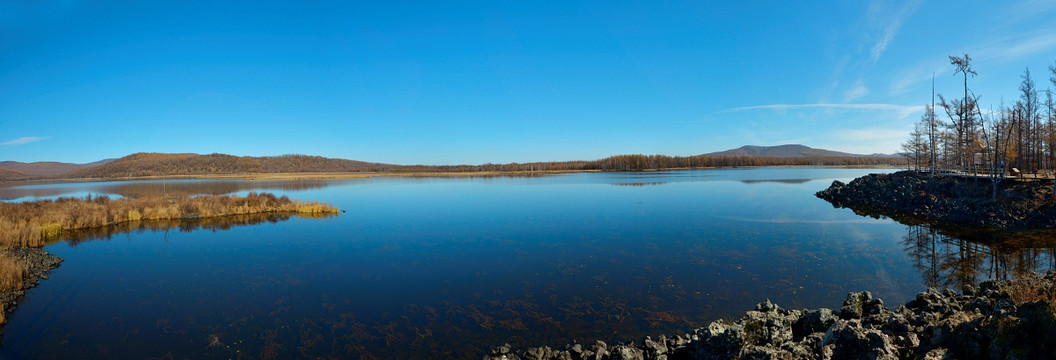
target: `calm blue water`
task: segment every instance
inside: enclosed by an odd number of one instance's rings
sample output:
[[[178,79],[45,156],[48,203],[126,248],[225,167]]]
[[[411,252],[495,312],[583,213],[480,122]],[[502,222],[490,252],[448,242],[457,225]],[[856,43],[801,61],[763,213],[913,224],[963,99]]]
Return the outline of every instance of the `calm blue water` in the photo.
[[[687,331],[722,317],[734,317],[768,299],[786,308],[838,307],[849,291],[870,290],[890,304],[902,303],[927,286],[952,286],[996,275],[1017,257],[974,244],[967,252],[962,241],[884,219],[862,217],[812,196],[836,179],[846,181],[876,170],[844,169],[766,168],[638,173],[588,173],[526,178],[382,178],[326,181],[207,181],[155,182],[46,185],[47,195],[33,187],[3,189],[6,199],[90,193],[129,196],[161,191],[184,193],[244,193],[263,189],[293,198],[329,202],[346,211],[337,217],[319,219],[299,218],[219,229],[137,230],[100,239],[52,244],[46,248],[66,261],[26,297],[4,329],[0,354],[4,358],[300,358],[304,357],[479,358],[488,347],[503,343],[560,346],[572,342],[640,340],[643,336]],[[1051,250],[1030,248],[1034,269],[1052,268]]]

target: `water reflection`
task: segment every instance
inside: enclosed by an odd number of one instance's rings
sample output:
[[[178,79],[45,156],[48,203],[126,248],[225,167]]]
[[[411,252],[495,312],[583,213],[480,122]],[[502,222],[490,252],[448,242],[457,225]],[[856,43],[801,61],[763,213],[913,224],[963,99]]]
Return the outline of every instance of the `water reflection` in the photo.
[[[617,186],[642,187],[649,186],[656,186],[666,184],[669,182],[659,181],[654,181],[652,182],[620,182],[612,183],[612,185]]]
[[[89,195],[107,195],[115,198],[122,197],[135,198],[149,196],[175,196],[224,195],[252,191],[283,191],[292,192],[324,188],[361,179],[337,180],[313,179],[285,180],[209,180],[187,179],[181,180],[110,181],[106,182],[55,183],[46,183],[0,187],[0,201],[31,201],[45,199],[52,199],[63,196],[83,197]]]
[[[1043,272],[1056,269],[1056,232],[1049,231],[1027,232],[1009,232],[954,230],[958,235],[951,235],[945,231],[923,225],[907,225],[907,233],[901,241],[907,254],[913,259],[915,268],[919,271],[925,283],[928,287],[959,289],[968,284],[974,284],[987,279],[1008,279],[1032,272]]]
[[[770,183],[793,184],[793,185],[797,184],[801,184],[814,180],[812,179],[772,179],[756,180],[750,179],[748,180],[739,180],[743,183],[747,184]]]
[[[336,216],[338,214],[326,213],[261,213],[257,214],[243,214],[204,218],[134,221],[120,223],[104,227],[64,231],[60,237],[53,241],[64,241],[72,246],[94,240],[109,240],[117,235],[134,232],[141,233],[148,231],[166,231],[175,229],[181,232],[190,232],[198,230],[222,231],[229,230],[234,227],[255,225],[265,223],[275,223],[288,220],[293,217],[321,219]]]

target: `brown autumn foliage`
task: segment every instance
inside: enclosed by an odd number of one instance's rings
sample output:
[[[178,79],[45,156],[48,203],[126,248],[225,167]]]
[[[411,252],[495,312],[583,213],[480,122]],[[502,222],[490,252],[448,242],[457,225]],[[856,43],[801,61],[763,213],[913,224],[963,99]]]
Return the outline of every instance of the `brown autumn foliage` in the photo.
[[[279,197],[269,193],[250,193],[245,197],[221,195],[189,197],[151,197],[111,199],[105,196],[93,198],[66,198],[18,203],[0,203],[0,248],[13,247],[42,247],[46,239],[58,236],[63,231],[103,227],[131,221],[151,220],[193,219],[235,215],[270,213],[336,213],[337,209],[327,204],[291,200],[285,196]]]
[[[347,172],[376,171],[379,166],[387,166],[358,161],[302,155],[289,155],[266,157],[235,156],[223,154],[210,154],[206,155],[192,154],[136,153],[98,166],[77,170],[64,174],[64,177],[77,178],[104,178],[181,175],[285,173],[314,172]]]
[[[1025,303],[1037,301],[1046,301],[1055,313],[1056,311],[1056,284],[1039,276],[1037,277],[1029,277],[1017,278],[1010,281],[1005,288],[1011,298],[1017,306]]]

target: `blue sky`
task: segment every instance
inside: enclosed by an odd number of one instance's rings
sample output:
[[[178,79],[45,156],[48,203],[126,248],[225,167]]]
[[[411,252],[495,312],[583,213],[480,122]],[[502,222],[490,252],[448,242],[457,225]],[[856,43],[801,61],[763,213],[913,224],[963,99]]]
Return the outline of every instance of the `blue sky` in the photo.
[[[985,106],[1014,102],[1023,70],[1029,67],[1040,89],[1050,88],[1048,67],[1056,63],[1056,1],[916,1],[630,2],[608,1],[363,2],[79,1],[0,1],[0,160],[87,162],[139,152],[188,152],[262,156],[298,153],[400,164],[467,164],[596,159],[616,154],[692,155],[738,147],[792,143],[856,153],[895,153],[930,98],[932,73],[939,93],[955,96],[963,90],[947,57],[968,52],[979,75],[968,82]]]

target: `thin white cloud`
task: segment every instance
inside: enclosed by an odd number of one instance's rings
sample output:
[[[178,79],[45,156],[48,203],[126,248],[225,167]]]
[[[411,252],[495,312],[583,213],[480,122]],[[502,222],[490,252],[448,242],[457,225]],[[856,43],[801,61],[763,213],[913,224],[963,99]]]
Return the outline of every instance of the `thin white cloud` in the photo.
[[[871,50],[871,58],[874,63],[878,61],[880,57],[886,50],[907,18],[913,14],[922,2],[922,0],[913,0],[904,4],[901,8],[887,24],[884,28],[879,39],[874,45]]]
[[[851,102],[867,95],[870,93],[869,89],[865,86],[861,80],[859,80],[852,87],[845,92],[844,102]]]
[[[1051,28],[1018,36],[999,39],[994,40],[987,44],[979,47],[981,50],[977,52],[977,58],[981,60],[987,60],[993,62],[1001,62],[1005,63],[1018,61],[1029,56],[1048,51],[1056,50],[1056,36],[1052,36],[1056,32],[1056,28]]]
[[[773,104],[731,108],[719,112],[735,112],[755,110],[786,110],[809,109],[839,109],[856,110],[879,111],[888,111],[897,112],[901,118],[923,111],[924,105],[906,105],[884,104],[862,104],[840,103],[821,103],[817,104]]]
[[[47,137],[23,137],[0,143],[0,145],[7,146],[13,146],[22,145],[38,141],[47,139]]]

